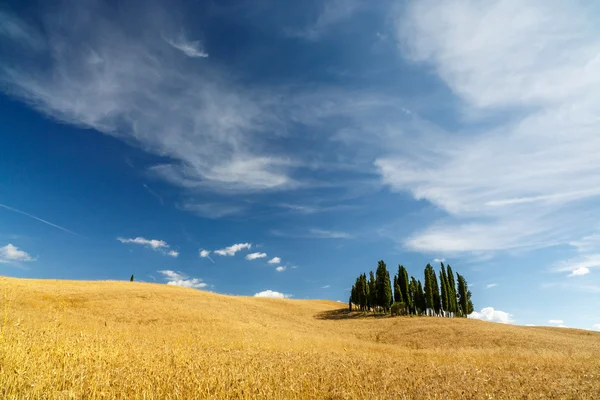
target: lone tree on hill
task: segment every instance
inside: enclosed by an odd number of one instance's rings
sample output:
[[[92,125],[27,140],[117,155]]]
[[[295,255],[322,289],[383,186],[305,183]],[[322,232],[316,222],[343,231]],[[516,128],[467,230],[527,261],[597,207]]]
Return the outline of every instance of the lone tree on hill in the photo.
[[[134,280],[134,274],[132,274],[130,278],[130,282],[133,282]]]

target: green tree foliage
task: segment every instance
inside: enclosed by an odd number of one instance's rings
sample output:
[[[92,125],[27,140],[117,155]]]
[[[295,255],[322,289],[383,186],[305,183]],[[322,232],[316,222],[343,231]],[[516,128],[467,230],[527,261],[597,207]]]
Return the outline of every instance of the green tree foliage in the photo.
[[[385,262],[382,260],[378,262],[378,267],[376,273],[376,289],[377,293],[376,300],[376,305],[381,308],[386,312],[388,311],[392,303],[392,292],[390,279],[389,274]]]
[[[458,291],[458,298],[459,312],[460,316],[466,317],[467,316],[474,311],[473,303],[472,303],[470,290],[468,288],[468,283],[464,277],[457,273]]]
[[[424,288],[425,301],[426,309],[435,310],[434,294],[434,290],[433,286],[434,284],[433,277],[435,276],[435,272],[430,264],[427,265],[424,271],[424,277],[425,281]]]
[[[375,308],[377,304],[377,290],[375,277],[373,271],[370,271],[369,282],[368,287],[369,285],[369,299],[368,308],[371,309],[375,309]]]
[[[453,272],[450,265],[448,265],[447,268],[448,288],[449,292],[448,297],[449,297],[450,307],[449,311],[455,313],[459,312],[458,311],[457,290]]]
[[[448,316],[465,316],[471,314],[474,310],[471,298],[472,294],[464,277],[457,273],[455,281],[454,274],[449,264],[446,268],[442,262],[439,276],[429,263],[424,270],[424,285],[412,276],[408,279],[408,270],[399,264],[398,274],[394,276],[393,286],[385,262],[379,260],[376,272],[370,271],[369,276],[365,273],[361,274],[352,286],[349,301],[349,309],[354,310],[384,312],[389,312],[393,304],[402,304],[404,314],[415,315],[434,314]],[[394,308],[398,312],[399,305]],[[441,313],[442,309],[445,313]]]
[[[412,309],[413,306],[410,293],[409,292],[409,288],[410,282],[408,278],[408,273],[405,267],[399,264],[398,271],[398,284],[402,293],[402,297],[408,308],[408,309]]]
[[[133,282],[134,280],[134,274],[132,274],[130,278],[130,282]]]
[[[398,277],[396,274],[394,277],[394,302],[397,303],[403,302],[402,293],[398,284]]]
[[[449,311],[450,309],[448,291],[449,293],[448,286],[448,281],[445,268],[443,263],[441,263],[441,269],[439,274],[440,278],[441,288],[441,295],[442,309],[445,311]]]
[[[437,276],[435,272],[435,270],[433,270],[432,277],[432,286],[434,302],[434,307],[436,314],[439,314],[441,310],[441,299],[438,281]]]
[[[425,296],[422,284],[420,280],[418,280],[418,287],[417,302],[417,306],[419,314],[421,314],[425,313],[426,309],[426,303]]]

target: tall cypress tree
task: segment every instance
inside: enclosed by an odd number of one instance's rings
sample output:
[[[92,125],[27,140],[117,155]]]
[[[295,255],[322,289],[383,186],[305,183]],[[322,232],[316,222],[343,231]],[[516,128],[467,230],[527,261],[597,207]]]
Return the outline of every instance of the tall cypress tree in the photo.
[[[385,311],[389,310],[392,300],[392,296],[391,285],[388,271],[385,262],[382,260],[378,262],[378,267],[376,273],[376,292],[377,290],[376,304],[380,307]]]
[[[362,311],[367,311],[368,309],[368,303],[370,294],[369,293],[369,287],[367,283],[366,274],[367,273],[363,273],[361,277],[361,307]]]
[[[398,283],[398,277],[396,274],[394,277],[394,302],[398,303],[403,302],[402,293],[400,289],[400,287]]]
[[[418,295],[419,295],[418,291],[418,287],[417,280],[413,277],[411,276],[409,288],[409,294],[411,306],[409,309],[411,314],[417,314]]]
[[[440,294],[438,281],[437,276],[435,272],[432,267],[432,286],[434,302],[434,307],[436,314],[439,314],[441,310],[441,298]]]
[[[458,313],[457,290],[453,272],[450,265],[447,265],[447,271],[448,283],[449,293],[450,311],[454,313]]]
[[[435,272],[430,264],[427,264],[424,272],[424,276],[425,282],[424,286],[425,304],[427,309],[435,310],[434,298],[433,281],[432,275],[435,276]]]
[[[441,263],[440,279],[441,285],[441,294],[442,308],[445,312],[450,310],[449,298],[448,291],[449,293],[448,285],[448,281],[445,268],[443,263]]]
[[[420,314],[424,313],[426,309],[426,305],[425,296],[422,284],[420,280],[418,280],[418,292],[417,296],[418,300],[417,301],[417,307]]]
[[[458,289],[458,296],[459,312],[461,316],[466,317],[474,311],[473,304],[471,300],[471,293],[468,289],[468,283],[464,277],[457,273]]]
[[[399,264],[399,285],[403,295],[404,300],[407,306],[410,310],[413,306],[411,297],[409,291],[410,282],[408,277],[408,273],[405,267]]]
[[[374,311],[377,304],[377,297],[378,299],[377,293],[376,280],[373,271],[370,271],[369,281],[368,286],[369,284],[369,305],[368,307],[373,309]]]

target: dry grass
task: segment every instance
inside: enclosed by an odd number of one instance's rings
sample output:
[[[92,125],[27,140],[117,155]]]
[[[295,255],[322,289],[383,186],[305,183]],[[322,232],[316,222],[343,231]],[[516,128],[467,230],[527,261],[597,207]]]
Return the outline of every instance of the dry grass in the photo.
[[[326,301],[302,301],[232,297],[163,285],[123,282],[88,282],[0,279],[2,321],[0,339],[0,399],[84,399],[266,398],[270,399],[319,398],[359,398],[370,399],[439,398],[505,399],[510,398],[600,398],[600,333],[568,329],[507,326],[463,319],[415,318],[374,318],[338,311],[344,305]]]

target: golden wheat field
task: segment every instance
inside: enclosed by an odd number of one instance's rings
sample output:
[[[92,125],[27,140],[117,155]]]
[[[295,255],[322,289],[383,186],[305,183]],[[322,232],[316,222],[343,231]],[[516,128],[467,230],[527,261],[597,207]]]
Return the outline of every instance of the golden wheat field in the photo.
[[[600,399],[600,333],[569,329],[510,326],[463,319],[376,317],[346,312],[343,304],[327,301],[306,301],[226,296],[172,286],[145,283],[32,280],[1,278],[2,302],[2,332],[0,336],[0,398],[5,399],[192,399],[200,398],[339,399],[470,398],[474,399],[543,398]]]

